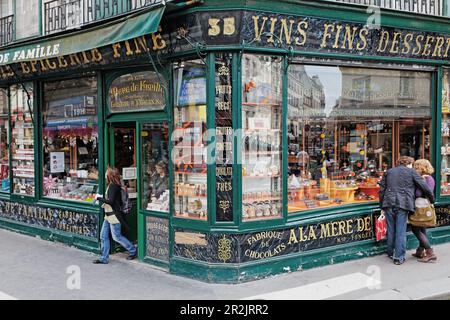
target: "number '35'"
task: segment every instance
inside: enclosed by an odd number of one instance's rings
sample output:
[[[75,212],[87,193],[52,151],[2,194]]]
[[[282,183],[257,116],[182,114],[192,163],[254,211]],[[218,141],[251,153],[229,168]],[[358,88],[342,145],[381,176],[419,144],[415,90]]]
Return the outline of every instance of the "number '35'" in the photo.
[[[225,18],[220,18],[222,19],[214,18],[209,18],[208,21],[209,28],[208,31],[208,35],[211,36],[218,36],[222,34],[228,36],[232,35],[234,34],[236,30],[235,23],[235,17],[229,17]]]

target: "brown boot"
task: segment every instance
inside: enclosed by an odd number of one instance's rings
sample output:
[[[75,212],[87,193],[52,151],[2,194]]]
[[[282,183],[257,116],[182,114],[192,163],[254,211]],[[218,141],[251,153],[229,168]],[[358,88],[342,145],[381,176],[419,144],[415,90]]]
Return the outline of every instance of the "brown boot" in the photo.
[[[421,247],[418,247],[416,250],[416,252],[412,254],[412,256],[417,258],[421,258],[425,257],[425,248]]]
[[[436,254],[435,256],[434,252],[432,248],[425,250],[425,257],[421,258],[418,259],[419,262],[426,262],[424,263],[431,262],[435,262],[437,259]]]

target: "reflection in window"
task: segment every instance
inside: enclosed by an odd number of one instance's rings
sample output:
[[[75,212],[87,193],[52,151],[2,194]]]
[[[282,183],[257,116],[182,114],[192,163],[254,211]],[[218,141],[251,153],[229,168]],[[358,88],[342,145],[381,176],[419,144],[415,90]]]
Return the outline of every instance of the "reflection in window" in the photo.
[[[13,193],[21,195],[34,196],[35,192],[35,177],[34,173],[35,169],[34,164],[35,155],[34,148],[33,99],[33,87],[32,83],[26,83],[22,85],[14,85],[10,87],[10,97],[12,136],[12,160],[13,182]]]
[[[282,211],[282,181],[281,177],[282,169],[281,137],[282,109],[281,103],[282,97],[282,59],[268,56],[244,55],[242,60],[243,68],[242,127],[243,135],[242,148],[242,207],[243,221],[270,219],[281,217]]]
[[[44,196],[53,198],[80,201],[92,202],[98,187],[98,138],[97,115],[97,84],[96,77],[92,77],[44,83],[43,133],[44,164],[43,171],[44,180],[43,185]]]
[[[169,203],[170,199],[169,186],[169,175],[168,166],[169,162],[168,147],[168,126],[166,122],[163,124],[144,124],[141,131],[142,143],[142,166],[143,170],[142,181],[143,188],[142,205],[143,209],[154,211],[169,212]]]
[[[174,68],[174,80],[175,94],[173,143],[172,160],[174,164],[175,216],[192,219],[207,220],[207,150],[204,137],[206,130],[206,68],[201,60],[182,62]]]
[[[289,150],[288,187],[288,212],[294,212],[316,208],[337,206],[343,204],[377,201],[379,188],[378,183],[387,169],[393,166],[400,156],[410,156],[416,158],[430,158],[431,90],[431,77],[430,73],[406,71],[300,65],[293,65],[289,67],[288,122],[288,146]]]
[[[10,188],[9,171],[9,135],[8,96],[6,89],[0,89],[0,184],[0,191],[5,192],[9,192]]]
[[[450,195],[450,131],[450,72],[447,68],[444,72],[444,75],[442,83],[442,114],[441,137],[442,144],[441,149],[441,195]]]

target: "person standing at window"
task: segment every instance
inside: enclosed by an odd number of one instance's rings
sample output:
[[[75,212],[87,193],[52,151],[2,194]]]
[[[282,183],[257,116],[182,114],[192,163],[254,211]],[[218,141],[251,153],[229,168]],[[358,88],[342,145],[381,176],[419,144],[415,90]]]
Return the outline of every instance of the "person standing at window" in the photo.
[[[153,177],[153,188],[154,196],[158,199],[168,188],[168,179],[166,171],[166,165],[164,161],[159,161],[156,166],[156,173]]]
[[[421,227],[412,225],[411,227],[412,231],[417,238],[419,242],[419,246],[413,256],[418,258],[418,262],[432,262],[437,260],[437,258],[430,244],[425,227]],[[414,162],[414,168],[424,179],[431,190],[434,190],[435,184],[435,180],[431,175],[434,171],[434,169],[429,161],[425,159],[420,159]],[[416,198],[423,197],[423,192],[419,189],[417,189],[415,194]]]
[[[101,240],[101,257],[92,262],[96,264],[107,264],[109,260],[109,254],[110,248],[109,235],[111,232],[113,240],[117,242],[125,248],[130,253],[126,260],[133,260],[137,254],[137,249],[129,240],[122,235],[121,230],[122,225],[127,226],[123,218],[121,210],[122,199],[121,194],[121,181],[119,172],[117,168],[108,167],[106,174],[107,189],[105,198],[101,197],[101,195],[96,195],[96,199],[101,203],[105,213],[105,218],[102,227],[100,236]]]
[[[420,189],[425,197],[429,199],[432,204],[435,201],[433,192],[425,181],[412,167],[414,158],[402,156],[397,163],[397,167],[388,170],[380,183],[380,205],[382,210],[384,210],[387,222],[387,255],[394,260],[394,264],[399,265],[403,264],[405,260],[406,246],[406,233],[408,214],[414,211],[415,207],[415,193],[416,189]]]

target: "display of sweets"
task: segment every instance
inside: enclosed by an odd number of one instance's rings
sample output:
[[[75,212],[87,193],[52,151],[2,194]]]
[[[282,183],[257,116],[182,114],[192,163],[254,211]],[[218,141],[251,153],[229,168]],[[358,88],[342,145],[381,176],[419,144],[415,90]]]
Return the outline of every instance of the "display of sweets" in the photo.
[[[169,190],[165,190],[163,194],[161,194],[159,198],[153,197],[152,196],[152,200],[147,206],[147,210],[154,211],[168,212],[169,210],[169,206],[170,194]]]

